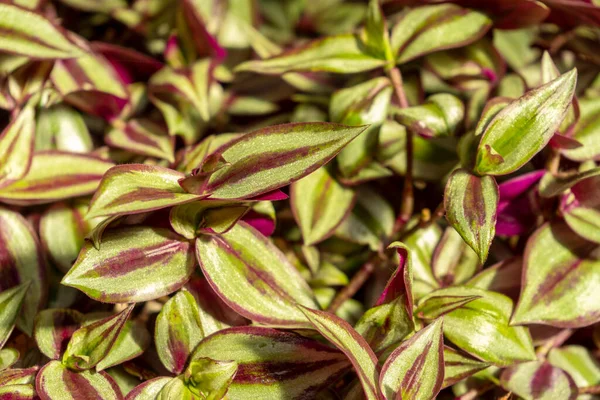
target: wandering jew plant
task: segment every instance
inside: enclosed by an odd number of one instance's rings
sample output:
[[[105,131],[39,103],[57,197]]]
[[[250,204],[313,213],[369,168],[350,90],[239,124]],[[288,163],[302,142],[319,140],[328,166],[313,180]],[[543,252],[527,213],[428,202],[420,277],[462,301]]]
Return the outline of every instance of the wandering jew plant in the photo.
[[[600,165],[600,1],[594,0],[4,0],[0,2],[0,220],[0,400],[188,400],[251,399],[358,400],[503,399],[586,400],[600,397]]]

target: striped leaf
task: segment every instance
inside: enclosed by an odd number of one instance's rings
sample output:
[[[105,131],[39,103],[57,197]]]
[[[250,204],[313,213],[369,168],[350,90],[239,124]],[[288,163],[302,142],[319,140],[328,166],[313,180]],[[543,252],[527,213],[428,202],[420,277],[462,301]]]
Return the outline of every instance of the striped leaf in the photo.
[[[287,185],[309,174],[328,162],[348,143],[363,131],[366,127],[349,127],[342,125],[327,123],[296,123],[292,124],[277,125],[251,132],[219,148],[211,157],[215,160],[220,159],[224,162],[220,168],[210,176],[197,194],[208,194],[211,199],[248,199],[274,190]]]
[[[539,186],[539,192],[542,197],[548,198],[556,196],[578,184],[578,183],[593,177],[600,175],[600,168],[593,168],[582,172],[579,172],[557,176],[553,176],[550,172],[545,174],[540,181]]]
[[[495,228],[497,217],[497,210],[499,199],[498,187],[494,178],[489,176],[480,177],[472,174],[460,168],[451,175],[446,185],[444,196],[444,204],[446,212],[446,218],[450,224],[461,236],[465,241],[477,254],[482,264],[486,261],[491,243],[495,235]]]
[[[134,119],[124,123],[120,121],[113,124],[113,129],[109,130],[105,137],[105,143],[110,146],[126,150],[132,153],[166,160],[170,162],[174,162],[174,138],[168,136],[166,131],[159,125],[147,119]]]
[[[481,265],[477,255],[465,242],[454,228],[448,227],[445,231],[440,241],[436,247],[432,260],[432,269],[435,276],[439,282],[446,286],[463,283],[470,278],[479,270]]]
[[[111,64],[102,55],[90,53],[85,56],[74,59],[58,61],[54,66],[50,76],[53,86],[68,102],[85,112],[110,120],[118,116],[127,103],[130,95],[128,90]]]
[[[349,363],[343,354],[314,340],[288,332],[268,328],[248,326],[250,327],[235,327],[220,331],[204,339],[198,346],[191,357],[191,361],[206,357],[216,360],[235,361],[238,365],[238,370],[228,392],[228,397],[232,399],[247,399],[254,398],[269,399],[274,398],[297,399],[313,399],[321,389],[336,381],[344,373],[348,371]]]
[[[300,227],[305,245],[309,246],[317,243],[332,235],[337,227],[349,214],[356,198],[355,190],[343,186],[331,175],[327,168],[322,167],[291,185],[290,192],[291,207],[297,222]]]
[[[437,137],[452,136],[463,121],[465,113],[465,108],[461,100],[457,97],[453,95],[445,93],[438,93],[428,97],[426,102],[421,105],[405,108],[395,108],[393,111],[396,120],[407,128],[427,139]]]
[[[181,290],[166,303],[163,306],[156,320],[155,331],[155,343],[159,357],[164,366],[171,372],[175,374],[180,374],[184,370],[189,356],[197,345],[206,335],[203,329],[199,308],[197,303],[193,296],[186,290]]]
[[[129,392],[125,398],[125,400],[155,400],[159,394],[166,384],[170,382],[174,378],[162,377],[157,377],[144,382],[135,387],[132,391]]]
[[[600,119],[598,111],[600,108],[600,101],[596,96],[589,98],[583,98],[579,100],[580,118],[574,129],[573,138],[583,146],[570,149],[562,149],[561,153],[567,158],[576,161],[582,162],[588,160],[596,160],[600,154],[600,146],[598,138],[600,137]]]
[[[517,256],[505,260],[486,268],[464,284],[466,285],[500,293],[512,298],[518,298],[521,287],[522,268],[523,260],[521,256]]]
[[[195,400],[200,397],[195,396],[186,383],[183,376],[179,376],[174,378],[167,382],[160,392],[156,398],[156,400],[169,400],[174,399],[191,400]]]
[[[195,263],[190,242],[165,229],[138,226],[126,228],[104,234],[101,250],[95,249],[91,243],[86,243],[72,269],[63,278],[62,283],[79,289],[95,300],[112,303],[131,302],[140,302],[158,298],[173,292],[180,288],[188,280],[194,269]]]
[[[78,47],[68,39],[63,29],[55,25],[40,14],[15,6],[7,4],[0,4],[0,13],[3,17],[1,29],[5,33],[0,41],[0,51],[12,54],[22,55],[32,59],[58,59],[78,57],[84,54],[83,50]]]
[[[184,99],[192,105],[204,121],[210,120],[209,97],[209,91],[212,72],[211,60],[205,59],[196,62],[188,70],[176,70],[169,67],[165,67],[152,76],[149,82],[149,88],[150,96],[160,96],[165,95],[169,96],[176,95]]]
[[[400,296],[391,302],[376,306],[366,311],[354,326],[355,330],[363,336],[373,350],[377,353],[383,352],[397,344],[409,334],[414,331],[414,323],[406,309],[405,300],[405,296]]]
[[[166,168],[141,164],[127,164],[113,167],[106,172],[91,202],[87,217],[133,214],[151,211],[192,201],[200,197],[185,192],[177,182],[185,177],[182,173]]]
[[[27,385],[35,383],[35,377],[39,368],[36,366],[24,369],[11,369],[0,372],[0,387],[7,385]]]
[[[17,180],[25,176],[30,168],[34,145],[35,125],[35,109],[31,106],[27,106],[18,113],[18,115],[4,129],[0,135],[0,186],[12,181]],[[0,10],[2,5],[0,3]]]
[[[30,282],[26,282],[13,288],[1,291],[0,294],[0,349],[5,344],[13,330],[27,291],[30,285]]]
[[[51,206],[41,217],[39,227],[40,237],[41,241],[53,262],[63,272],[68,272],[83,246],[86,235],[91,231],[93,223],[83,218],[88,208],[86,203],[82,202],[78,202],[71,205],[64,203],[57,203]]]
[[[575,400],[578,395],[578,391],[574,381],[566,372],[546,362],[533,361],[526,363],[518,364],[503,370],[500,380],[501,384],[504,389],[513,393],[526,400],[552,400],[556,399]]]
[[[21,310],[18,314],[17,321],[17,326],[24,332],[31,334],[33,330],[33,324],[35,316],[40,309],[45,305],[47,294],[46,265],[42,247],[30,223],[17,213],[0,207],[0,276],[0,291],[5,291],[30,281],[30,285],[25,296]]]
[[[207,399],[219,399],[226,398],[226,394],[238,370],[238,364],[234,361],[219,361],[204,357],[205,358],[194,359],[187,368],[184,375],[190,391]]]
[[[444,346],[444,380],[442,386],[444,388],[451,386],[490,366],[492,364],[485,362],[483,362],[472,357],[467,354],[446,346]]]
[[[415,311],[418,317],[425,320],[434,320],[467,304],[481,297],[476,295],[456,296],[440,296],[432,295],[420,304]]]
[[[403,297],[405,308],[411,320],[413,317],[413,311],[414,297],[412,288],[413,286],[413,277],[412,256],[411,251],[407,246],[400,242],[393,242],[387,249],[394,248],[398,257],[399,262],[397,268],[389,279],[375,305],[380,305],[390,303],[399,297]]]
[[[84,319],[84,315],[75,310],[67,309],[47,309],[39,312],[35,319],[34,332],[33,336],[40,352],[49,358],[56,360],[60,359],[66,349],[69,341],[74,332],[79,329]]]
[[[8,385],[0,387],[0,400],[33,400],[37,399],[35,390],[32,385],[28,384],[18,384],[16,385]]]
[[[490,121],[482,135],[477,152],[475,168],[475,172],[480,175],[503,175],[511,173],[523,166],[537,153],[545,147],[558,129],[566,114],[573,97],[578,73],[573,69],[550,82],[528,92],[523,96],[511,102],[504,108]]]
[[[281,251],[274,246],[270,241],[253,228],[243,222],[240,222],[225,234],[198,238],[196,242],[196,255],[203,272],[211,286],[226,304],[241,315],[258,323],[281,326],[308,326],[304,313],[297,309],[296,303],[313,308],[318,307],[310,289],[298,272]]]
[[[20,354],[16,349],[10,348],[4,348],[0,350],[0,371],[3,371],[9,368],[16,363],[19,359]]]
[[[107,356],[114,345],[130,314],[133,309],[134,305],[132,304],[120,313],[114,315],[90,324],[84,326],[76,330],[72,335],[62,359],[63,364],[71,369],[78,370],[85,370],[93,368]]]
[[[513,310],[512,301],[507,297],[498,293],[475,288],[457,286],[449,288],[440,289],[425,297],[422,301],[426,302],[430,297],[439,296],[481,296],[444,315],[444,336],[459,348],[480,359],[498,366],[506,366],[518,362],[530,361],[536,358],[529,331],[523,327],[514,327],[509,325],[509,319]]]
[[[31,166],[27,174],[21,179],[6,186],[0,187],[0,202],[23,205],[50,203],[54,201],[64,199],[87,195],[95,191],[103,175],[113,164],[112,162],[89,155],[52,151],[34,153]]]
[[[600,293],[596,288],[600,281],[597,273],[600,263],[595,255],[596,244],[587,241],[574,234],[564,223],[556,222],[543,225],[529,238],[525,251],[521,294],[511,324],[536,323],[561,327],[577,328],[590,325],[600,320]]]
[[[52,150],[57,150],[80,153],[86,153],[93,150],[93,143],[92,138],[81,114],[72,108],[62,103],[48,108],[38,110],[37,116],[35,136],[35,147],[36,151]]]
[[[396,55],[396,63],[405,63],[421,56],[440,50],[465,46],[481,38],[492,27],[492,21],[484,14],[470,10],[461,8],[451,4],[431,5],[412,8],[402,14],[400,20],[393,26],[391,34],[391,42],[392,52]]]
[[[119,400],[123,399],[120,389],[114,380],[105,372],[97,372],[89,371],[75,372],[70,370],[58,361],[51,361],[39,371],[36,380],[36,391],[41,400],[71,400],[88,399]]]
[[[377,364],[377,358],[370,346],[360,334],[354,330],[352,326],[340,318],[330,313],[322,311],[312,310],[302,306],[301,309],[315,329],[323,336],[346,355],[351,362],[357,374],[363,388],[365,396],[367,400],[374,400],[383,398],[379,391],[378,384],[379,376]]]
[[[430,400],[435,398],[442,387],[444,376],[444,369],[442,319],[438,319],[405,341],[390,354],[382,368],[379,386],[386,399],[404,398],[418,400]]]
[[[132,321],[130,320],[125,322],[116,340],[106,356],[96,365],[96,370],[101,371],[123,363],[139,356],[148,348],[151,342],[151,336],[143,323],[139,321]]]
[[[371,70],[382,66],[387,62],[372,56],[365,52],[361,39],[356,35],[349,34],[345,35],[331,36],[313,41],[303,46],[264,60],[247,61],[236,67],[236,72],[249,71],[264,74],[278,75],[288,72],[294,72],[313,71],[341,73],[347,74]]]
[[[242,134],[232,133],[224,133],[217,135],[211,135],[206,137],[199,143],[193,146],[188,147],[178,153],[177,161],[177,170],[187,174],[192,172],[196,168],[201,165],[205,158],[220,147],[233,140],[239,138]]]
[[[600,382],[600,365],[594,354],[586,348],[580,345],[569,345],[551,349],[548,355],[548,361],[555,367],[559,368],[568,373],[575,382],[578,387],[594,386]],[[581,396],[579,400],[589,400],[594,398]]]
[[[594,176],[576,183],[571,189],[571,193],[564,196],[561,203],[561,210],[566,223],[574,231],[583,238],[596,243],[600,243],[600,198],[599,200],[600,192],[599,187],[600,181],[600,177]]]

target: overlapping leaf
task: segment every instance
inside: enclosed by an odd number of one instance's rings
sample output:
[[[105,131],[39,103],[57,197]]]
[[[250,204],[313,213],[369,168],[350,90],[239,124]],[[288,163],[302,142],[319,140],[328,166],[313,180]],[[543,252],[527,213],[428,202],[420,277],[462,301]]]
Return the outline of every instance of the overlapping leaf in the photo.
[[[34,147],[35,121],[35,112],[33,106],[28,106],[21,110],[15,119],[9,123],[0,135],[0,185],[22,178],[27,172],[30,166]]]
[[[84,315],[75,310],[67,309],[45,309],[36,315],[33,336],[40,352],[49,358],[56,360],[60,359],[66,349],[69,341],[74,332],[79,329],[84,320]]]
[[[503,387],[507,390],[516,394],[520,397],[526,400],[538,399],[543,400],[557,399],[574,400],[578,396],[577,388],[571,377],[565,372],[558,368],[554,367],[547,362],[531,361],[533,362],[524,363],[513,366],[504,370],[501,376],[501,382]]]
[[[0,293],[0,350],[8,339],[15,325],[16,320],[24,300],[27,291],[30,285],[29,282],[27,282],[10,289],[4,290]]]

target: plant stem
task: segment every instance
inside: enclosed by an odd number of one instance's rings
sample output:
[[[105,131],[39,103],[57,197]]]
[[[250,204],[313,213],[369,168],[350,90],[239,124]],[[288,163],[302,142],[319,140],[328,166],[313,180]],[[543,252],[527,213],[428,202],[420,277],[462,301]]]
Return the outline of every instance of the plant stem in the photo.
[[[375,261],[377,254],[368,260],[353,277],[349,284],[339,291],[336,296],[332,301],[326,310],[334,314],[344,302],[354,296],[362,286],[368,279],[375,269]]]
[[[596,385],[594,386],[582,387],[578,389],[579,394],[600,394],[600,385]]]
[[[399,232],[406,224],[412,215],[414,208],[413,170],[413,133],[411,129],[407,128],[406,133],[406,170],[400,211],[396,222],[394,231]],[[400,107],[406,109],[409,105],[404,91],[402,75],[400,71],[396,66],[388,71],[388,73],[393,85]]]
[[[556,149],[550,149],[551,152],[547,161],[546,165],[546,169],[554,175],[556,175],[558,172],[560,164],[560,157],[561,159],[560,152]]]
[[[574,332],[574,329],[564,329],[556,335],[551,338],[542,345],[537,349],[536,353],[539,358],[545,358],[549,351],[553,348],[561,346],[565,341],[569,339]]]

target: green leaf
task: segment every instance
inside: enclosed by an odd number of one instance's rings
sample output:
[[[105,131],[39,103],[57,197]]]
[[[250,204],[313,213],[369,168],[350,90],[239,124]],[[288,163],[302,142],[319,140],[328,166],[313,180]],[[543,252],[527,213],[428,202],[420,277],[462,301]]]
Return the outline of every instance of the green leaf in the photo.
[[[74,372],[69,369],[58,361],[51,361],[39,371],[36,381],[36,391],[42,400],[52,400],[56,399],[67,400],[91,399],[114,400],[119,400],[123,398],[121,392],[115,381],[105,372],[96,372],[90,371]]]
[[[29,288],[26,292],[24,300],[16,321],[17,327],[31,336],[35,316],[46,304],[48,285],[46,278],[47,270],[43,249],[31,224],[19,213],[0,207],[0,258],[1,262],[0,267],[3,277],[0,281],[1,292],[25,283],[30,282]]]
[[[600,364],[595,356],[589,350],[582,346],[578,345],[570,345],[551,349],[548,355],[548,360],[550,364],[568,373],[578,387],[594,386],[600,384]],[[581,398],[587,398],[582,396]]]
[[[446,346],[444,348],[444,381],[442,385],[443,388],[449,387],[482,370],[483,370],[491,365],[490,363],[483,362],[469,356],[465,353],[456,350]]]
[[[465,241],[477,254],[482,264],[486,261],[491,244],[495,234],[495,228],[499,198],[498,187],[494,178],[489,176],[479,177],[470,173],[463,169],[459,169],[451,175],[446,185],[444,196],[444,205],[446,212],[446,218],[450,224],[461,236]]]
[[[261,234],[253,228],[242,222],[241,221],[225,234],[198,238],[196,242],[196,255],[203,272],[211,286],[224,302],[241,315],[258,323],[281,326],[307,326],[305,315],[296,308],[297,303],[313,308],[318,307],[309,287],[283,253]]]
[[[444,379],[444,369],[442,320],[438,319],[401,344],[389,356],[382,368],[379,385],[386,399],[404,398],[418,400],[430,400],[435,398],[440,390]]]
[[[442,236],[442,232],[440,228],[437,224],[432,224],[424,229],[419,229],[405,238],[404,242],[410,250],[413,278],[413,296],[417,299],[439,287],[439,283],[433,274],[431,264],[433,255],[436,247]]]
[[[104,359],[114,345],[130,314],[133,309],[134,305],[132,304],[120,313],[114,315],[82,327],[73,332],[70,340],[62,359],[65,366],[75,370],[86,370],[94,367]]]
[[[574,149],[564,149],[560,152],[567,158],[578,162],[597,159],[600,152],[600,146],[599,142],[600,132],[600,119],[599,115],[600,107],[600,99],[595,98],[584,98],[579,101],[580,118],[574,128],[574,133],[573,138],[582,144],[582,146]]]
[[[57,203],[51,206],[41,217],[39,224],[40,239],[55,265],[63,272],[68,272],[83,246],[86,235],[92,230],[93,222],[83,218],[88,208],[86,203],[82,202],[78,202],[71,205],[64,203]]]
[[[6,33],[0,41],[0,49],[4,52],[26,56],[35,59],[56,59],[78,57],[84,54],[83,50],[70,41],[63,30],[53,24],[40,14],[18,7],[8,4],[0,4],[0,15],[3,15],[2,30]]]
[[[539,182],[539,192],[541,196],[547,198],[554,197],[571,188],[578,183],[590,178],[600,175],[600,168],[593,168],[582,172],[578,172],[558,176],[554,176],[550,173],[546,173]]]
[[[207,357],[215,360],[232,361],[238,363],[238,372],[229,388],[228,395],[231,399],[249,399],[253,398],[270,399],[282,398],[289,399],[313,399],[321,389],[334,382],[344,373],[348,371],[349,363],[346,357],[336,350],[317,341],[285,331],[253,326],[246,326],[222,330],[204,339],[198,346],[191,357],[192,361]]]
[[[102,371],[139,356],[149,347],[151,340],[150,334],[142,322],[129,320],[125,322],[116,340],[107,354],[96,366],[96,371]]]
[[[379,377],[377,365],[377,358],[373,351],[363,337],[348,323],[335,315],[322,311],[312,310],[305,307],[301,307],[302,311],[316,330],[346,355],[354,367],[363,388],[366,399],[371,400],[381,399],[378,384]]]
[[[104,173],[115,164],[109,161],[89,155],[54,151],[35,152],[29,171],[25,176],[19,180],[5,186],[0,187],[0,202],[22,205],[39,204],[49,203],[58,200],[87,195],[95,191]]]
[[[37,365],[33,367],[24,369],[18,368],[14,369],[10,369],[0,372],[0,387],[11,385],[29,385],[34,384],[36,375],[38,370]]]
[[[208,136],[196,145],[185,148],[178,159],[177,170],[187,174],[191,173],[196,168],[201,165],[205,158],[220,147],[233,140],[239,138],[242,134],[232,133],[223,133],[225,134],[213,135]]]
[[[170,299],[162,308],[156,320],[155,331],[155,342],[159,358],[165,367],[171,372],[175,374],[181,373],[185,368],[189,355],[202,339],[207,335],[203,330],[202,323],[200,319],[200,311],[197,303],[193,296],[186,290],[180,290],[177,294]]]
[[[368,245],[372,250],[377,251],[385,244],[392,233],[395,221],[394,209],[383,197],[376,192],[368,188],[363,186],[357,192],[356,202],[351,213],[340,225],[336,230],[335,235],[355,243]]]
[[[520,98],[511,102],[490,121],[483,134],[478,148],[475,168],[475,172],[481,175],[503,175],[513,172],[521,167],[526,163],[537,153],[546,146],[559,127],[565,116],[572,100],[577,79],[577,71],[573,69],[554,80],[544,85],[530,91]]]
[[[465,109],[461,100],[452,94],[443,93],[440,93],[429,96],[424,104],[417,106],[405,108],[394,108],[393,113],[397,121],[414,132],[425,138],[452,136],[464,119]]]
[[[73,333],[79,328],[84,320],[84,316],[79,311],[68,309],[47,309],[38,313],[35,319],[33,336],[39,351],[49,358],[57,360],[61,358]]]
[[[547,325],[576,328],[590,325],[600,320],[600,293],[595,289],[598,282],[597,272],[600,263],[594,255],[594,249],[598,246],[575,235],[563,222],[545,223],[528,240],[525,251],[521,294],[511,324],[537,323]]]
[[[211,155],[213,160],[223,160],[221,168],[212,173],[196,194],[208,195],[211,200],[248,199],[269,192],[291,183],[309,174],[328,162],[347,144],[364,131],[366,127],[352,127],[328,123],[296,123],[272,126],[249,133],[224,145]]]
[[[362,32],[361,31],[363,41],[369,52],[378,58],[392,62],[394,61],[394,56],[391,49],[389,34],[385,17],[382,11],[378,0],[370,0],[369,3],[365,26]]]
[[[5,344],[14,328],[17,317],[18,316],[26,294],[31,282],[27,282],[6,290],[0,292],[0,350],[4,344]]]
[[[576,400],[578,393],[577,388],[572,378],[564,371],[546,362],[533,361],[509,367],[502,372],[501,379],[501,384],[504,389],[517,395],[525,400],[550,400],[555,399]]]
[[[435,276],[443,285],[448,286],[463,283],[473,276],[477,272],[481,265],[477,255],[465,242],[454,228],[448,227],[445,231],[433,254],[432,263],[432,269]]]
[[[35,111],[33,106],[28,105],[20,111],[16,117],[6,126],[0,135],[0,184],[4,184],[21,178],[26,175],[30,167],[33,153],[33,149],[35,130]]]
[[[130,302],[140,302],[155,299],[178,290],[187,281],[194,270],[193,245],[167,229],[136,226],[110,232],[104,235],[101,250],[95,249],[91,243],[86,243],[73,267],[61,282],[66,285],[77,288],[96,300],[113,303]]]
[[[0,387],[0,398],[7,398],[11,400],[34,400],[37,398],[36,393],[32,385],[26,384],[17,384],[15,385],[8,385]]]
[[[363,336],[373,350],[378,353],[390,348],[397,344],[409,334],[414,331],[414,324],[406,309],[406,301],[404,296],[400,296],[392,301],[372,308],[366,311],[356,324],[354,329]]]
[[[563,214],[566,223],[576,234],[588,240],[596,243],[600,243],[600,211],[597,209],[584,206],[578,206],[570,209]]]
[[[0,350],[0,371],[3,371],[9,368],[16,363],[19,359],[20,354],[16,349],[10,348],[4,348]]]
[[[486,268],[464,284],[470,286],[488,290],[498,292],[513,298],[517,298],[521,289],[521,281],[523,260],[521,256],[516,256],[505,260]]]
[[[61,103],[45,109],[38,110],[37,116],[35,136],[35,151],[54,150],[82,153],[86,153],[93,150],[93,143],[92,138],[81,114],[72,108]]]
[[[155,400],[163,388],[174,378],[164,377],[157,377],[144,382],[135,387],[131,392],[129,392],[125,398],[125,400]]]
[[[219,400],[224,398],[238,370],[238,364],[234,361],[218,361],[208,358],[198,358],[191,362],[184,375],[190,390],[202,398],[209,400]]]
[[[421,303],[434,296],[480,296],[480,298],[473,300],[449,313],[444,316],[444,333],[446,338],[463,350],[483,360],[499,366],[505,366],[517,362],[530,361],[536,358],[530,335],[527,329],[523,327],[514,327],[509,325],[509,319],[513,310],[512,301],[507,297],[498,293],[475,288],[456,286],[435,291],[421,300]]]
[[[168,136],[166,131],[159,125],[147,119],[134,119],[124,123],[113,123],[113,129],[109,130],[105,137],[105,142],[110,146],[126,150],[132,153],[166,160],[170,162],[174,162],[174,138]]]
[[[313,41],[301,47],[293,49],[271,58],[264,60],[247,61],[235,67],[236,72],[248,71],[265,74],[279,75],[288,72],[300,72],[307,71],[340,73],[347,74],[368,71],[383,66],[387,61],[373,57],[365,52],[363,43],[358,35],[347,34],[327,37]]]
[[[427,54],[440,50],[465,46],[481,38],[492,27],[492,22],[486,15],[467,9],[463,9],[451,4],[443,4],[441,5],[429,5],[410,9],[403,13],[399,21],[392,27],[391,40],[392,51],[396,56],[396,63],[402,64]]]
[[[415,314],[420,318],[426,320],[431,320],[436,319],[457,309],[481,297],[476,295],[470,295],[462,296],[458,295],[442,296],[431,295],[425,301],[421,302],[415,311]]]
[[[86,217],[90,218],[100,216],[133,214],[156,210],[195,200],[200,196],[186,193],[177,182],[185,177],[182,173],[166,168],[141,164],[127,164],[113,167],[106,172],[90,204],[90,208]]]
[[[300,227],[305,245],[310,246],[320,242],[332,235],[337,227],[348,217],[356,198],[356,194],[353,189],[345,187],[335,180],[327,168],[323,167],[292,184],[290,190],[290,200],[295,219]]]

